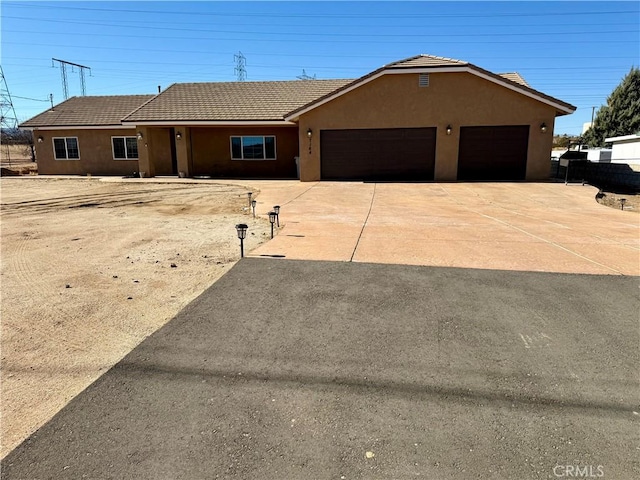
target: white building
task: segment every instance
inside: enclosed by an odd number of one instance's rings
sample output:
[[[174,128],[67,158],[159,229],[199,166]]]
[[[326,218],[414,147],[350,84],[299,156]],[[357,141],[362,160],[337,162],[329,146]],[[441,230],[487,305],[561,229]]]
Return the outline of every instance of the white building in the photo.
[[[640,165],[640,133],[616,137],[606,138],[604,142],[612,144],[611,163],[625,163],[631,165]]]

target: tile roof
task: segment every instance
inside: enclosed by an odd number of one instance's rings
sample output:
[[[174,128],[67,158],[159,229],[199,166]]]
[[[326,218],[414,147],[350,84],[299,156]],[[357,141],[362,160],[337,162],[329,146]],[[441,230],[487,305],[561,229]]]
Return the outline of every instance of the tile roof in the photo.
[[[423,54],[390,63],[381,68],[387,69],[404,68],[434,67],[455,66],[468,65],[468,62],[449,58]]]
[[[121,119],[126,115],[153,97],[153,95],[121,95],[117,96],[95,96],[73,97],[38,115],[22,123],[20,127],[51,127],[74,126],[98,126],[121,125]]]
[[[507,79],[511,81],[527,87],[529,87],[529,85],[519,73],[515,72],[510,72],[512,73],[502,73],[498,74],[499,76]]]
[[[310,102],[353,81],[351,80],[297,80],[289,81],[237,82],[193,83],[174,84],[153,99],[123,118],[123,122],[148,122],[195,121],[282,121],[286,113]]]

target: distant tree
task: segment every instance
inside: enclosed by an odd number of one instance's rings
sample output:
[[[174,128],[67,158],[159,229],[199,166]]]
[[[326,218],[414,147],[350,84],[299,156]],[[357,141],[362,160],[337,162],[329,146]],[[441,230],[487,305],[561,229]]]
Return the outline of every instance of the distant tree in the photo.
[[[618,86],[612,92],[607,99],[607,105],[601,106],[595,118],[592,127],[583,135],[583,143],[595,147],[603,147],[605,138],[632,134],[640,131],[640,69],[634,66]]]
[[[569,135],[565,133],[563,134],[558,134],[554,135],[553,140],[553,145],[552,143],[553,148],[567,148],[571,144],[576,144],[580,142],[580,137],[573,135]]]

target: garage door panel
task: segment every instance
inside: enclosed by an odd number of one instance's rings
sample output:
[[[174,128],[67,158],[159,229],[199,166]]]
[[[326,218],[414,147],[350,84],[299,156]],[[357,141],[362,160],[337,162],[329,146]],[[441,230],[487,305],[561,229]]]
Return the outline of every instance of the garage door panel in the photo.
[[[407,129],[372,129],[326,130],[321,131],[321,175],[323,180],[432,180],[435,162],[435,148],[436,128],[409,128]]]
[[[524,180],[526,176],[526,171],[529,131],[529,125],[522,126],[503,126],[461,127],[458,163],[458,180],[468,180],[489,181],[496,180],[517,181]]]

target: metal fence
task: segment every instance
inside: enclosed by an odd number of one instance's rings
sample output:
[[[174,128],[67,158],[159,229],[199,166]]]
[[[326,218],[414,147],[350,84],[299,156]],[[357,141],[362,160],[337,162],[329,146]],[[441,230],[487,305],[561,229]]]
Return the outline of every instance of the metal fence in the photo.
[[[568,167],[561,165],[558,160],[552,159],[551,164],[551,178],[556,179],[565,180],[572,183],[577,182],[584,182],[602,189],[617,191],[640,193],[640,172],[632,169],[628,164],[614,163],[596,163],[585,160],[570,160]]]

